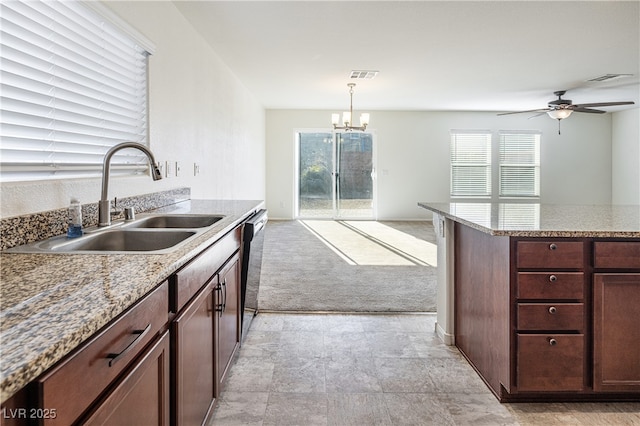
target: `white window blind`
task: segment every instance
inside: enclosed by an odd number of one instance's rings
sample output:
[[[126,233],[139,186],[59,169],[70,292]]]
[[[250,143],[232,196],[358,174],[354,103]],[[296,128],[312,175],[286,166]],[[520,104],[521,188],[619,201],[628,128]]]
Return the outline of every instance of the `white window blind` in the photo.
[[[1,80],[0,89],[1,112],[0,123],[0,181],[11,181],[91,176],[99,174],[104,155],[111,146],[126,140],[147,144],[147,50],[99,14],[77,1],[2,1],[0,17]],[[122,150],[112,160],[114,174],[147,173],[146,156],[136,150]]]
[[[450,155],[451,165],[451,197],[491,197],[491,132],[487,131],[472,132],[468,131],[451,131]]]
[[[499,197],[540,197],[540,133],[534,132],[522,133],[499,132]]]

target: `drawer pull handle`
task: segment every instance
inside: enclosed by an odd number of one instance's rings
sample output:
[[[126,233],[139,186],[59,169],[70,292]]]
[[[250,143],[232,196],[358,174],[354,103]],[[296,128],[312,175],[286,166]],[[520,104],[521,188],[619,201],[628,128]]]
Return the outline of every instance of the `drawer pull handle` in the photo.
[[[550,346],[554,346],[558,344],[557,343],[556,339],[550,338],[549,340],[549,344]]]
[[[109,367],[111,367],[115,362],[121,358],[137,345],[141,341],[142,341],[144,337],[149,331],[151,327],[151,322],[142,330],[133,330],[131,333],[138,336],[124,349],[119,353],[110,353],[105,357],[109,359]]]
[[[550,314],[555,314],[557,311],[556,307],[552,306],[551,306],[548,311],[549,311]]]
[[[551,250],[555,250],[557,249],[557,245],[553,243],[551,245],[550,243],[549,249]]]
[[[551,282],[556,282],[558,278],[556,278],[558,277],[554,275],[550,275],[549,280]]]

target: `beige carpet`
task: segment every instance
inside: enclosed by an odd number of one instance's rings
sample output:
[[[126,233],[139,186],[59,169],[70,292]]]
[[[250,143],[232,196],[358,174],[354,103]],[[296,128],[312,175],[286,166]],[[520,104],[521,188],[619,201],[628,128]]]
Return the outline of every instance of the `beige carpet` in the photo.
[[[323,221],[319,220],[270,221],[266,227],[261,281],[258,303],[258,310],[291,311],[386,312],[435,312],[436,266],[435,236],[430,222]]]

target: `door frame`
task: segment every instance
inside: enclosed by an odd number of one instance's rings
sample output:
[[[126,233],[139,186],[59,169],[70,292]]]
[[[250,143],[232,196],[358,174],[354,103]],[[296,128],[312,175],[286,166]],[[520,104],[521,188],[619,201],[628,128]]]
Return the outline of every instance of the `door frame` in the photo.
[[[374,129],[369,129],[365,132],[357,132],[370,134],[372,139],[372,212],[371,216],[365,217],[357,217],[339,216],[337,213],[336,199],[337,193],[337,185],[335,173],[335,168],[337,151],[335,147],[336,141],[336,133],[347,133],[325,128],[300,128],[294,130],[293,138],[294,152],[293,160],[294,162],[293,169],[294,215],[294,219],[310,219],[312,218],[300,215],[300,169],[299,165],[300,145],[299,134],[304,133],[324,133],[331,134],[333,147],[332,152],[332,160],[334,171],[332,174],[332,190],[333,196],[331,213],[326,217],[319,218],[314,216],[313,219],[337,220],[377,220],[377,201],[378,197],[377,184],[377,136]]]

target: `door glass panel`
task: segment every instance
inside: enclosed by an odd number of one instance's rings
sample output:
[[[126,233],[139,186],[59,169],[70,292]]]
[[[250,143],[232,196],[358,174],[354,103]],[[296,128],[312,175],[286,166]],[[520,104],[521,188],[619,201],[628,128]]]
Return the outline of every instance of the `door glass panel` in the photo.
[[[333,183],[333,133],[299,133],[299,168],[298,185],[299,189],[298,196],[298,217],[322,217],[331,218],[334,212]]]
[[[373,218],[373,150],[372,135],[367,133],[349,133],[336,133],[337,159],[338,172],[337,179],[336,216],[343,218]]]

